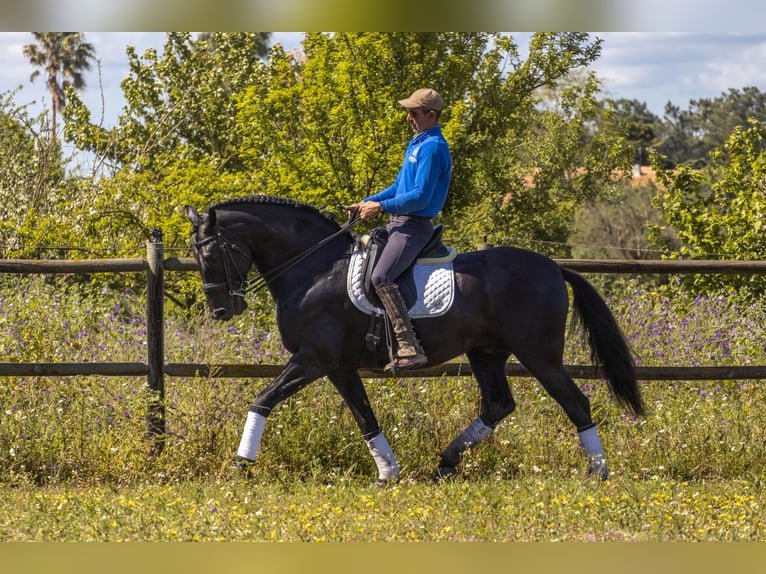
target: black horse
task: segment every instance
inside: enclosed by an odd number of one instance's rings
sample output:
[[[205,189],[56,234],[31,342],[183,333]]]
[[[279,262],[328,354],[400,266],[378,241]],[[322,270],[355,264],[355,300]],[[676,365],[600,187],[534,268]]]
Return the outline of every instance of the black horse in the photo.
[[[202,216],[192,206],[185,209],[193,227],[192,242],[211,316],[224,321],[246,310],[245,292],[255,286],[267,287],[276,302],[278,325],[284,346],[292,355],[281,373],[258,394],[248,414],[237,457],[239,463],[255,462],[267,416],[278,404],[320,377],[328,377],[348,405],[377,465],[380,483],[399,477],[399,466],[378,424],[358,371],[381,370],[390,358],[385,344],[370,352],[365,341],[371,318],[352,304],[347,289],[350,254],[358,238],[329,215],[307,204],[281,198],[254,195],[212,205]],[[589,463],[588,472],[604,480],[608,476],[604,454],[591,414],[589,401],[572,380],[562,363],[569,298],[566,282],[573,288],[573,305],[590,343],[594,366],[601,366],[613,397],[636,416],[645,413],[629,347],[605,302],[583,277],[534,252],[511,247],[500,247],[458,255],[453,263],[455,292],[451,308],[440,316],[415,319],[413,325],[432,367],[465,353],[480,387],[481,414],[443,450],[435,477],[452,475],[464,452],[484,439],[516,407],[505,372],[505,363],[512,353],[558,402],[576,428]],[[254,265],[257,276],[255,284],[246,277]]]

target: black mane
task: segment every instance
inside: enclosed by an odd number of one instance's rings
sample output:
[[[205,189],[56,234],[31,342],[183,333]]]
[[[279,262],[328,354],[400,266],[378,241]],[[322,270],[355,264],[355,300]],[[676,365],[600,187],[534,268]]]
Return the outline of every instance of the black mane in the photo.
[[[312,213],[324,217],[335,224],[335,215],[329,212],[321,210],[310,204],[289,198],[265,195],[251,195],[225,200],[209,206],[207,211],[225,208],[238,205],[259,204],[263,204],[289,206],[301,209],[307,210]]]

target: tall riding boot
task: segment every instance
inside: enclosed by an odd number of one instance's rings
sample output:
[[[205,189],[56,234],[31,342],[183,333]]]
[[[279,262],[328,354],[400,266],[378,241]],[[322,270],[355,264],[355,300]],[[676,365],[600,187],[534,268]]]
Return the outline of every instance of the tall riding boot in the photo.
[[[376,291],[390,319],[398,345],[398,349],[393,361],[386,366],[386,370],[408,369],[418,367],[426,364],[428,360],[423,351],[415,335],[408,313],[407,306],[396,284],[385,284],[377,287]]]

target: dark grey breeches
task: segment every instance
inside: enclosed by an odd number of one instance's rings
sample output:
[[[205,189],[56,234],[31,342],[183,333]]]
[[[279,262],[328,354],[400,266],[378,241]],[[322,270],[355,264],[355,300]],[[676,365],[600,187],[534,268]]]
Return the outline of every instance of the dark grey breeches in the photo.
[[[431,219],[416,216],[394,215],[387,227],[389,234],[388,241],[372,273],[371,278],[372,285],[376,288],[382,285],[394,283],[399,276],[414,262],[421,250],[432,236],[433,230]]]

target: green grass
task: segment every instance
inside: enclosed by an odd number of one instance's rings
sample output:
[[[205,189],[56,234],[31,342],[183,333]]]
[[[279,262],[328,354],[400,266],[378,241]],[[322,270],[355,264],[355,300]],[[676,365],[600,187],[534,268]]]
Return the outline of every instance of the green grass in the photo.
[[[649,415],[643,420],[627,415],[611,401],[601,381],[577,381],[590,400],[610,466],[610,480],[604,484],[585,478],[586,464],[572,426],[558,406],[532,378],[514,378],[511,383],[518,407],[485,443],[467,454],[454,481],[433,485],[431,478],[441,449],[479,414],[478,389],[470,377],[365,381],[372,404],[402,468],[402,481],[381,490],[371,485],[378,472],[347,409],[328,382],[321,379],[287,401],[270,416],[252,481],[233,474],[229,468],[250,402],[267,381],[168,377],[166,395],[168,434],[162,455],[151,458],[145,420],[148,397],[142,378],[68,377],[9,377],[0,380],[0,530],[1,540],[345,540],[491,541],[550,540],[764,540],[766,389],[760,381],[642,382]],[[144,361],[145,322],[142,298],[134,295],[85,297],[42,280],[26,280],[13,288],[0,288],[0,351],[11,361]],[[611,304],[644,365],[716,365],[765,364],[764,305],[743,305],[733,297],[665,297],[657,293],[638,293]],[[275,336],[252,327],[246,316],[226,325],[168,315],[167,360],[171,362],[283,362],[286,357]],[[587,353],[575,335],[566,350],[568,363],[587,363]]]
[[[459,480],[437,485],[409,480],[381,489],[359,479],[297,480],[285,473],[277,478],[248,481],[240,478],[126,486],[56,487],[0,490],[0,538],[11,541],[383,541],[763,541],[766,516],[766,493],[760,484],[739,480],[689,483],[663,479],[643,480],[616,478],[604,483],[576,478],[532,477],[510,480],[494,478]]]

